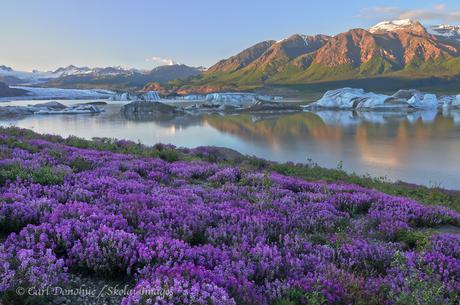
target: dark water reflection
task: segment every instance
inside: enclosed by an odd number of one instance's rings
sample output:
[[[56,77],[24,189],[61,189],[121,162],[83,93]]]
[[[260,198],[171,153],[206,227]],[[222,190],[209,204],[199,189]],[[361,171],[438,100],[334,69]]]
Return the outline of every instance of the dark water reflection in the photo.
[[[448,188],[460,189],[460,111],[450,111],[444,110],[423,112],[395,113],[336,111],[307,112],[281,115],[253,115],[249,114],[229,115],[211,115],[187,116],[148,121],[139,121],[124,119],[119,113],[119,105],[109,105],[105,113],[95,116],[34,116],[19,120],[1,121],[2,126],[12,124],[22,127],[31,128],[38,132],[59,134],[66,136],[71,134],[87,138],[104,136],[129,139],[147,144],[153,144],[158,142],[171,143],[179,146],[194,147],[202,145],[212,145],[229,147],[244,153],[278,161],[306,162],[309,158],[325,167],[336,167],[340,161],[346,170],[363,174],[368,173],[374,176],[386,176],[391,180],[400,180],[428,185],[441,185]]]

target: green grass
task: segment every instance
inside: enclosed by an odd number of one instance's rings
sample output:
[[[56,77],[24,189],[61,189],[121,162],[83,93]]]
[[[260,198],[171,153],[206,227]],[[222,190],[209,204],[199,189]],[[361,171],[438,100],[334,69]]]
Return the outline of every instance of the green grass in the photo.
[[[50,166],[44,166],[40,168],[36,169],[23,168],[18,164],[10,164],[6,165],[0,165],[0,186],[5,184],[8,181],[14,181],[18,178],[25,180],[30,180],[36,183],[44,185],[48,185],[61,184],[64,179],[64,173],[55,171]]]

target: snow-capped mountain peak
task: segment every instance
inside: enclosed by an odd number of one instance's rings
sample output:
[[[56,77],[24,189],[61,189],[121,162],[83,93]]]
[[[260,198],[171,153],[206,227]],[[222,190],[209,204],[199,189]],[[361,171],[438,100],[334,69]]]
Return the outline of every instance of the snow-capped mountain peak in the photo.
[[[113,75],[131,73],[136,71],[135,69],[127,70],[120,66],[114,66],[112,67],[96,68],[92,69],[91,73],[93,74],[102,75]]]
[[[84,74],[91,73],[91,69],[87,67],[77,67],[73,65],[70,65],[66,67],[61,67],[52,72],[52,73],[60,76],[73,75],[80,74]]]
[[[457,40],[460,41],[460,26],[446,25],[438,25],[436,26],[432,26],[428,27],[428,32],[433,35],[440,36],[447,38],[452,39],[452,38]]]
[[[414,20],[408,19],[402,19],[404,20],[385,21],[381,22],[370,28],[369,27],[369,32],[376,34],[388,32],[402,31],[418,33],[419,34],[430,34],[435,36],[445,41],[453,43],[460,43],[460,26],[450,25],[442,25],[424,26],[419,22]]]
[[[133,70],[126,70],[120,66],[106,67],[101,68],[97,67],[93,68],[85,67],[77,67],[73,65],[68,66],[59,68],[52,72],[55,76],[60,77],[76,75],[86,75],[90,74],[95,75],[115,75],[120,74],[131,73]]]
[[[415,28],[419,26],[421,26],[420,22],[410,19],[401,19],[403,20],[384,21],[377,24],[369,28],[369,32],[373,33],[380,32],[390,32],[400,30],[405,30]]]

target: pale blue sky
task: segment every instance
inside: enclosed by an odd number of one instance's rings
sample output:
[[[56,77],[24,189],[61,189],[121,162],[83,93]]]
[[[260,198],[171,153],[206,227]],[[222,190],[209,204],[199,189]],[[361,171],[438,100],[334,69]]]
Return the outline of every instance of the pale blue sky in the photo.
[[[0,64],[8,65],[19,70],[48,70],[71,64],[82,66],[97,66],[120,65],[126,67],[151,68],[163,62],[159,58],[171,59],[185,64],[210,66],[220,59],[228,57],[257,42],[270,39],[279,39],[295,33],[312,34],[336,34],[351,28],[366,28],[381,20],[410,17],[431,24],[443,23],[460,24],[460,0],[434,1],[407,1],[385,0],[370,1],[360,0],[347,1],[339,0],[304,1],[298,0],[234,0],[230,1],[196,0],[157,0],[33,0],[11,1],[3,0],[0,6]]]

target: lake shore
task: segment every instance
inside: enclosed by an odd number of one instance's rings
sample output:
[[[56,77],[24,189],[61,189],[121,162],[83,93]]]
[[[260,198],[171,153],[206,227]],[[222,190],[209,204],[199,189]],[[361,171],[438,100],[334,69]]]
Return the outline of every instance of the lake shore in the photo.
[[[391,182],[382,177],[372,177],[368,175],[360,175],[353,173],[348,173],[339,166],[335,169],[324,168],[311,161],[307,164],[290,162],[282,163],[242,154],[233,149],[213,146],[202,146],[203,150],[208,150],[213,153],[197,157],[199,160],[217,162],[223,166],[239,166],[249,170],[268,171],[277,172],[284,175],[300,178],[309,181],[318,181],[335,182],[339,181],[358,185],[368,188],[373,188],[386,194],[407,197],[428,205],[442,205],[460,211],[460,190],[451,190],[440,187],[429,187],[401,181]],[[114,152],[131,153],[142,156],[156,156],[161,157],[162,152],[157,149],[165,144],[151,146],[140,144],[132,145],[132,150],[121,149],[110,144],[114,139],[100,138],[96,141],[79,138],[72,136],[67,138],[51,135],[42,135],[30,130],[13,127],[6,128],[0,127],[1,134],[23,134],[26,139],[45,139],[55,141],[61,141],[67,145],[83,148],[88,148],[100,150],[109,150]],[[188,160],[186,153],[191,148],[182,148],[167,144],[168,149],[163,152],[165,159]]]

